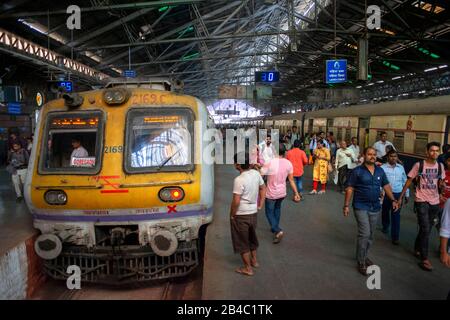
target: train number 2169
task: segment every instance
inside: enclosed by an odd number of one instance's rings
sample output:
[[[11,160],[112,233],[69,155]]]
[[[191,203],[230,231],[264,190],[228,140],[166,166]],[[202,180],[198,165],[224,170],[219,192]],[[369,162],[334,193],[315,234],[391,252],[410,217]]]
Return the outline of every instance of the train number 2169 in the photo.
[[[104,153],[122,153],[123,151],[123,146],[119,145],[121,146],[105,146],[104,149]]]

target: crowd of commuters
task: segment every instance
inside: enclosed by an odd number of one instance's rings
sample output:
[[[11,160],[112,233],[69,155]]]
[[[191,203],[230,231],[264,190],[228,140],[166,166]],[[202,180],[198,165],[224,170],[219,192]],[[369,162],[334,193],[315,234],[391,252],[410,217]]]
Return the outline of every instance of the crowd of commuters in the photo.
[[[449,246],[450,224],[450,148],[446,145],[442,147],[443,152],[440,156],[440,143],[430,142],[426,147],[427,156],[425,160],[417,162],[407,174],[399,158],[395,146],[387,140],[387,135],[383,132],[372,146],[368,146],[368,140],[364,139],[364,150],[360,151],[357,137],[352,137],[348,145],[346,140],[336,141],[332,132],[300,136],[295,126],[280,138],[278,152],[274,146],[270,135],[259,145],[255,148],[250,156],[246,155],[244,164],[239,164],[235,157],[235,166],[241,175],[234,180],[233,200],[230,212],[233,244],[235,251],[241,254],[244,266],[235,270],[242,274],[253,275],[253,268],[257,267],[256,250],[258,243],[255,230],[257,211],[264,206],[267,220],[273,234],[273,243],[280,243],[284,233],[280,225],[280,219],[282,215],[282,203],[287,195],[287,183],[292,188],[295,202],[303,200],[305,184],[303,178],[306,165],[312,165],[313,179],[310,194],[325,194],[330,174],[334,176],[340,192],[345,194],[343,212],[345,217],[349,216],[351,206],[357,223],[356,255],[357,269],[362,275],[367,275],[367,268],[375,263],[369,258],[369,251],[373,243],[377,222],[381,217],[382,225],[382,232],[389,235],[393,244],[398,246],[400,239],[400,214],[403,204],[408,202],[410,185],[414,182],[414,206],[418,223],[418,232],[415,244],[415,255],[419,260],[418,264],[423,270],[430,271],[434,268],[428,258],[430,232],[435,224],[439,230],[441,239],[440,254],[442,263],[450,268]],[[248,216],[242,218],[243,212],[247,212]]]

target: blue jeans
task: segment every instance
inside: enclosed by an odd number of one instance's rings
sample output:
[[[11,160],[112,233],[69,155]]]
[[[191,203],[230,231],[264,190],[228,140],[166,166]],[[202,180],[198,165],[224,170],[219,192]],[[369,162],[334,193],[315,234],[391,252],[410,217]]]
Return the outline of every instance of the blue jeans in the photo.
[[[281,229],[279,226],[280,219],[281,213],[281,204],[284,198],[278,199],[275,200],[266,198],[265,201],[265,210],[266,216],[271,227],[271,231],[276,234],[277,233],[281,231]]]
[[[302,180],[302,176],[298,176],[300,177],[294,177],[295,185],[296,183],[297,190],[299,193],[303,193]]]
[[[392,222],[391,229],[391,239],[396,241],[399,240],[400,224],[400,209],[394,211],[392,207],[392,201],[385,195],[382,206],[382,220],[383,230],[387,230]],[[401,193],[393,193],[395,199],[398,200]]]

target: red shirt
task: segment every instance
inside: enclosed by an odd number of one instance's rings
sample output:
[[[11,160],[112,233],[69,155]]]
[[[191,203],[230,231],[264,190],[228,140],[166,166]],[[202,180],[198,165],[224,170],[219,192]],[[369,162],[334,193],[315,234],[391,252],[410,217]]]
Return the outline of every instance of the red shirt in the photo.
[[[304,171],[304,165],[308,164],[308,160],[305,152],[302,150],[298,148],[294,148],[287,152],[286,157],[292,164],[293,166],[293,176],[295,177],[299,177],[303,175]]]
[[[440,202],[440,207],[443,208],[445,204],[445,201],[450,198],[450,170],[446,170],[445,173],[445,177],[444,181],[445,183],[445,187],[443,196],[445,200]]]

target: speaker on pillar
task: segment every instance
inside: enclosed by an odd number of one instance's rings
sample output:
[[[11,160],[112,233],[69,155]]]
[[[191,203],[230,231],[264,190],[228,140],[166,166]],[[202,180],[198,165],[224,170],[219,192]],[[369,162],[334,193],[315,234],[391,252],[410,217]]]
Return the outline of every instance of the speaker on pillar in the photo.
[[[361,80],[366,81],[368,80],[368,39],[364,37],[365,38],[360,38],[358,41],[358,69],[357,80]]]

